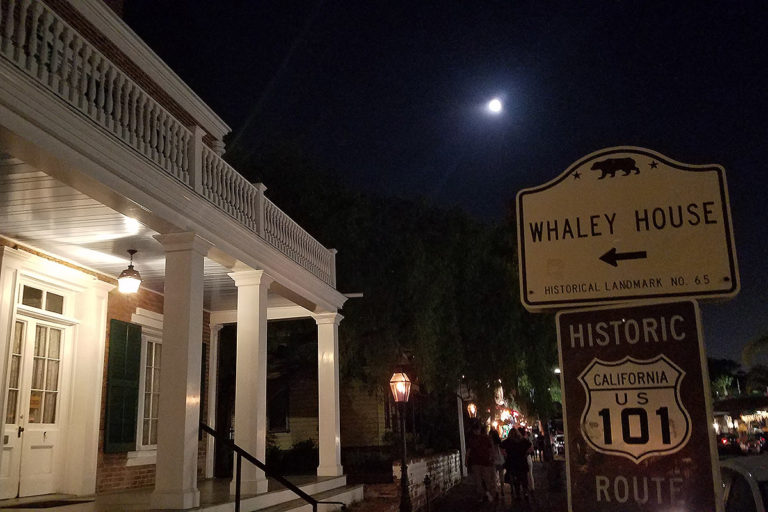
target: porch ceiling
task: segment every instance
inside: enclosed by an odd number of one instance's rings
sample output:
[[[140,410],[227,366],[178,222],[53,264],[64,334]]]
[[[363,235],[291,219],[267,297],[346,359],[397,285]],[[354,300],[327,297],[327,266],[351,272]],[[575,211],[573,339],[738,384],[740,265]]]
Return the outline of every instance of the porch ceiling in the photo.
[[[135,267],[141,274],[144,287],[159,292],[163,292],[165,259],[162,247],[153,237],[157,233],[131,218],[117,212],[35,168],[7,154],[0,153],[0,234],[49,253],[54,256],[116,278],[129,262],[128,248],[139,251],[134,258]],[[227,275],[231,269],[209,258],[205,258],[204,307],[211,311],[235,310],[237,301],[237,290],[232,279]],[[293,305],[286,298],[270,293],[270,306]]]

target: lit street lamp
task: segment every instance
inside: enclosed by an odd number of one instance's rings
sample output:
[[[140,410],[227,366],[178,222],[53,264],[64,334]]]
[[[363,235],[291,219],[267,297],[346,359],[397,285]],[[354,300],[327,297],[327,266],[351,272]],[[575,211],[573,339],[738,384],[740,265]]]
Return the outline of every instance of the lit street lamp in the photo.
[[[391,390],[395,401],[398,405],[401,422],[402,451],[401,474],[401,489],[400,512],[411,512],[411,503],[410,499],[406,457],[406,435],[405,430],[406,426],[405,417],[405,408],[410,394],[411,383],[407,375],[404,372],[394,373],[390,381]]]
[[[467,411],[470,418],[476,418],[477,412],[477,408],[475,404],[473,403],[469,403],[467,407]]]

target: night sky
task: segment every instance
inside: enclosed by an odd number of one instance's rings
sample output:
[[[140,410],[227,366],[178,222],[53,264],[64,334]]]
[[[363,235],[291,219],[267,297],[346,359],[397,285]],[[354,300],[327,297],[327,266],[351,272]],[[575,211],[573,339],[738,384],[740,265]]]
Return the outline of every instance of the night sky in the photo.
[[[502,220],[519,189],[548,182],[580,157],[602,148],[624,144],[646,147],[688,164],[719,164],[726,168],[743,290],[735,300],[702,307],[708,355],[740,359],[741,346],[768,331],[768,280],[764,269],[768,255],[768,206],[764,200],[768,138],[768,4],[763,0],[730,2],[674,1],[517,2],[513,1],[302,1],[296,0],[191,2],[147,0],[126,0],[126,22],[232,127],[236,137],[229,144],[255,151],[285,142],[297,143],[324,165],[335,168],[349,186],[392,196],[425,197],[442,206],[459,205],[482,220]],[[501,116],[490,116],[483,106],[495,95],[504,99],[505,109]]]

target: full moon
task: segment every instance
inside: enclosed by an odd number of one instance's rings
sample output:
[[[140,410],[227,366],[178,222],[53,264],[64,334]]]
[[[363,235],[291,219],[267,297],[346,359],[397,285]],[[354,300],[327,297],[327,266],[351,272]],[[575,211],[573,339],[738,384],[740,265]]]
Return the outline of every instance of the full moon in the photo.
[[[489,111],[495,114],[500,113],[502,110],[503,106],[501,100],[497,98],[491,99],[488,103],[487,107]]]

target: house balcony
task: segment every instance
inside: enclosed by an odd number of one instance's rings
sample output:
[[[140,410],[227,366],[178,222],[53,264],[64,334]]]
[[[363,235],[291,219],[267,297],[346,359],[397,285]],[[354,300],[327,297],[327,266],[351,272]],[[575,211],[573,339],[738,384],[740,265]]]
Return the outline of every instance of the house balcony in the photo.
[[[191,228],[219,246],[233,245],[230,256],[253,252],[256,245],[262,261],[275,259],[271,253],[282,255],[281,274],[290,273],[294,265],[326,286],[335,287],[335,251],[322,245],[264,195],[266,187],[248,181],[220,157],[226,126],[154,56],[126,27],[119,27],[126,42],[105,40],[102,34],[83,33],[83,23],[89,28],[104,21],[92,20],[99,8],[90,0],[77,5],[84,13],[73,14],[56,2],[51,5],[35,0],[1,0],[0,5],[0,102],[5,108],[0,123],[0,148],[6,160],[12,158],[40,169],[49,176],[158,231],[181,231]],[[139,46],[169,83],[176,83],[176,92],[169,84],[163,89],[162,79],[142,72],[135,57],[122,47]],[[103,167],[95,171],[80,163],[85,159],[99,160]],[[224,244],[215,243],[222,232],[231,235]],[[66,146],[68,155],[55,151],[55,143]],[[44,133],[35,133],[34,127],[41,128]]]
[[[237,324],[233,398],[235,443],[262,460],[266,450],[267,323],[274,320],[313,319],[317,325],[318,389],[318,478],[344,476],[340,462],[338,326],[346,297],[336,290],[335,251],[322,245],[265,196],[266,186],[251,183],[222,159],[227,125],[100,0],[0,0],[0,355],[0,411],[13,404],[0,418],[0,430],[6,442],[0,462],[0,499],[56,493],[91,496],[113,473],[132,476],[135,467],[143,467],[142,485],[153,485],[151,508],[188,509],[201,505],[196,475],[213,476],[213,440],[197,442],[200,417],[212,424],[216,418],[218,333],[223,325]],[[133,351],[143,376],[162,370],[162,387],[158,387],[159,416],[150,407],[131,410],[144,416],[117,423],[135,448],[105,457],[110,368],[115,366],[108,348],[120,340],[112,323],[141,329]],[[40,409],[39,390],[32,381],[33,348],[47,328],[59,333],[62,348],[55,361],[63,370],[54,376],[57,398],[44,422],[30,412]],[[134,262],[143,279],[140,292],[131,298],[115,291],[116,278],[128,263],[127,249],[138,250]],[[244,494],[263,495],[269,486],[263,472],[250,467],[243,472]],[[148,347],[160,342],[165,366],[149,370]],[[156,438],[145,443],[133,428],[148,432],[142,422],[157,422]],[[148,379],[136,376],[130,397],[146,396]],[[47,453],[47,460],[29,453],[33,444]],[[129,488],[117,485],[100,487],[98,492]],[[27,291],[42,299],[27,303]],[[49,310],[46,296],[58,303]]]

